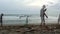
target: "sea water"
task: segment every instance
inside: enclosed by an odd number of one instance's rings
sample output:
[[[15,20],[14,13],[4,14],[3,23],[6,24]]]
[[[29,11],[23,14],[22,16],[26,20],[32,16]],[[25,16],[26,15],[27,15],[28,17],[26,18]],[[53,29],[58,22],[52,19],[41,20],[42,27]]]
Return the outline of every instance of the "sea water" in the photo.
[[[3,24],[7,25],[5,24],[9,25],[13,25],[18,24],[22,25],[26,24],[26,17],[27,19],[26,15],[24,14],[23,15],[17,15],[19,16],[15,15],[10,16],[12,15],[8,16],[10,15],[6,16],[7,15],[3,16]],[[40,16],[38,15],[27,15],[29,16],[28,19],[28,24],[40,24],[41,22]],[[48,16],[48,18],[45,17],[46,24],[47,23],[57,23],[58,17],[52,16]],[[22,16],[24,15],[25,15],[26,16]],[[20,17],[21,16],[23,17]]]

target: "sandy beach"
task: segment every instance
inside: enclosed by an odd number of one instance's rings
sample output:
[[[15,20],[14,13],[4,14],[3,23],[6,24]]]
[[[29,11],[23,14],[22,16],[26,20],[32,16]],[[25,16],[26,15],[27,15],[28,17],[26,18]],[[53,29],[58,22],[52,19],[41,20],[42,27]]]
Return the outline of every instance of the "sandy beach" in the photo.
[[[22,25],[24,26],[20,25],[6,25],[2,27],[0,25],[0,34],[54,34],[52,33],[56,34],[60,34],[60,24],[56,24],[46,25],[36,25],[31,24],[27,25]]]

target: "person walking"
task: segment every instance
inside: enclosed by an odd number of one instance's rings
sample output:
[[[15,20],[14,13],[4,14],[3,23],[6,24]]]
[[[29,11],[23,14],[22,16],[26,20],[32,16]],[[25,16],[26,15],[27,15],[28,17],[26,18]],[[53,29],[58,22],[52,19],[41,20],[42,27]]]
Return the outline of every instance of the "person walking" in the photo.
[[[43,5],[41,10],[40,11],[41,23],[41,24],[45,24],[45,15],[46,17],[47,19],[48,17],[45,12],[47,11],[45,10],[47,10],[45,5]]]

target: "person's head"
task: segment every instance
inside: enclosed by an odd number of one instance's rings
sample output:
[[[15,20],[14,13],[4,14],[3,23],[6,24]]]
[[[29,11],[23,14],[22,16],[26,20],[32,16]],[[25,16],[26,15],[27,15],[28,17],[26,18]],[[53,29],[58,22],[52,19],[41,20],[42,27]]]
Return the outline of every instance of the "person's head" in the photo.
[[[3,16],[3,13],[1,13],[1,16]]]
[[[47,6],[43,5],[42,7],[45,8]]]

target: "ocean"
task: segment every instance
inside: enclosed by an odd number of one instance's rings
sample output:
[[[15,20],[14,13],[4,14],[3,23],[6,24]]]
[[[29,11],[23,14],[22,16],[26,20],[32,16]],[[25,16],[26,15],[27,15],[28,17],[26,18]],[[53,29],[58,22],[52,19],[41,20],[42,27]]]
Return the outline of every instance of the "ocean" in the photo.
[[[3,17],[3,24],[6,25],[16,25],[14,24],[18,25],[17,24],[23,25],[26,24],[26,19],[27,17],[25,16],[29,16],[28,19],[28,24],[40,24],[41,22],[41,20],[39,14],[5,14]],[[51,23],[57,23],[58,19],[58,17],[54,16],[48,16],[48,18],[45,17],[46,24]]]

